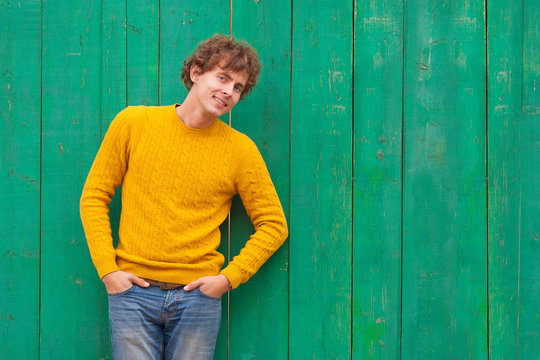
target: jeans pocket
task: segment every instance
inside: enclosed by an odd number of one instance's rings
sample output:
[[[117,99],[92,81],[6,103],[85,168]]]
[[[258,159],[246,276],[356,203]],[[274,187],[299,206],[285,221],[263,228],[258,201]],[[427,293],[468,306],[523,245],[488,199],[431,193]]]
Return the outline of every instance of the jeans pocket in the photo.
[[[132,286],[125,290],[121,292],[115,293],[108,293],[108,296],[111,297],[119,296],[127,294],[129,292],[134,289],[135,285],[133,284]]]
[[[197,292],[201,295],[206,298],[211,299],[216,301],[220,301],[221,299],[221,297],[214,297],[206,294],[199,288],[197,288],[193,290]]]

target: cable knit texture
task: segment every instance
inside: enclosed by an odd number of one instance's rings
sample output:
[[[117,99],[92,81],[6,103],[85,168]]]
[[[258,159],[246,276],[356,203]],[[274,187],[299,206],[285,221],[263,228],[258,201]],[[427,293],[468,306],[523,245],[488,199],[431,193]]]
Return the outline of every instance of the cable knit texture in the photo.
[[[225,258],[217,251],[220,241],[219,225],[227,218],[233,196],[238,193],[256,230],[239,254],[221,271],[230,281],[233,288],[248,280],[273,253],[281,246],[288,234],[284,213],[264,162],[256,146],[248,137],[216,119],[210,127],[203,129],[188,128],[177,116],[174,105],[158,107],[139,106],[127,108],[118,114],[110,126],[90,171],[82,194],[80,206],[82,220],[92,259],[100,277],[117,270],[131,272],[141,277],[167,282],[186,284],[200,277],[219,274]],[[108,207],[115,190],[122,183],[122,206],[118,248],[113,247]]]

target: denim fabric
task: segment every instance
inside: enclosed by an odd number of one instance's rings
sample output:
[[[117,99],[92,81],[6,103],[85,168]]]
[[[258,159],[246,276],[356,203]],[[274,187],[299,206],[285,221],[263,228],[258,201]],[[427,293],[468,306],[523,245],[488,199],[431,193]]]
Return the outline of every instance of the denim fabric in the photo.
[[[213,358],[215,345],[221,319],[221,299],[208,296],[197,289],[187,292],[181,288],[163,291],[157,285],[144,288],[134,285],[129,289],[123,292],[109,295],[109,314],[113,354],[115,360],[123,360],[154,359],[152,360],[173,359],[208,360]]]

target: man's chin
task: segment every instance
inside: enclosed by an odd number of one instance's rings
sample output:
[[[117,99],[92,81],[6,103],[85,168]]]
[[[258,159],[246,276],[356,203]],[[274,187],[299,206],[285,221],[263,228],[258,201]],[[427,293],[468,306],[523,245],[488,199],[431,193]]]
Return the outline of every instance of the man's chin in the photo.
[[[218,118],[228,113],[228,110],[226,111],[221,110],[213,109],[209,111],[207,108],[206,113],[212,116],[213,117]]]
[[[227,114],[230,111],[218,111],[213,114],[214,116],[219,118],[220,117]]]

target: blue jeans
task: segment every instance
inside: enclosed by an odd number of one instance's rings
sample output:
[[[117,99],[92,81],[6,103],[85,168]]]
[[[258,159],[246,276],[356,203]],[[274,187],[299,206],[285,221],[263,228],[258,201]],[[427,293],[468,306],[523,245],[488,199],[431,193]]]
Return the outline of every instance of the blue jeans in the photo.
[[[181,287],[177,289],[163,291],[157,285],[144,288],[134,285],[129,289],[121,293],[109,294],[109,315],[113,355],[116,360],[132,360],[143,359],[154,360],[171,359],[212,360],[221,319],[221,299],[207,296],[198,289],[187,292]]]

